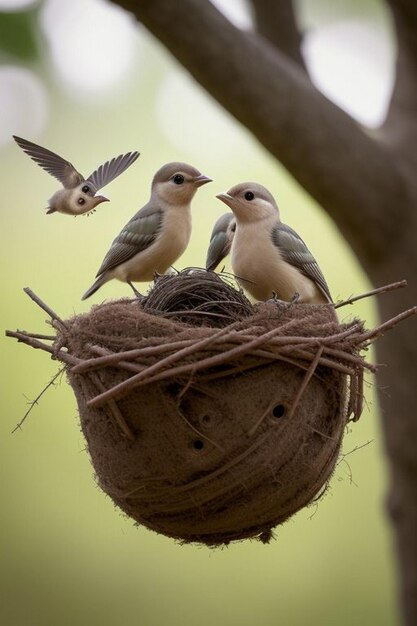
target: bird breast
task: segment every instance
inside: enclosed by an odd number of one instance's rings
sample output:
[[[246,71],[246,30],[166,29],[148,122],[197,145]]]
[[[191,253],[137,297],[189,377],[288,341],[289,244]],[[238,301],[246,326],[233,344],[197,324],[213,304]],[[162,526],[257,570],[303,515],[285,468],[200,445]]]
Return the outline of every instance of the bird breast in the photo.
[[[323,300],[315,283],[305,276],[295,267],[284,261],[277,247],[273,244],[270,225],[261,223],[246,223],[237,225],[234,241],[232,245],[231,260],[233,271],[238,278],[243,288],[251,294],[256,300],[267,300],[275,293],[279,299],[290,301],[296,292],[300,295],[300,301],[307,303],[318,302]]]
[[[183,207],[167,208],[164,213],[163,221],[161,230],[155,242],[161,246],[161,258],[166,267],[164,271],[182,255],[186,248],[189,242],[191,234],[191,210],[189,204]]]
[[[123,281],[149,281],[154,279],[155,272],[162,274],[180,257],[187,247],[191,233],[191,215],[190,206],[180,208],[167,208],[164,212],[162,227],[154,242],[147,248],[141,251],[126,262],[115,268],[112,272],[112,276]]]

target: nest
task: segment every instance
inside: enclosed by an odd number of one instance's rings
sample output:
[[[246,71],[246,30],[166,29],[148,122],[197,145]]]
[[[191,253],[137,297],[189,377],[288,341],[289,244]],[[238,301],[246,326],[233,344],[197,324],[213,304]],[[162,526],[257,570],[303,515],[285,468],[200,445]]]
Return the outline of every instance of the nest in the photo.
[[[268,542],[274,528],[314,499],[327,484],[337,461],[346,422],[359,419],[362,407],[364,369],[375,370],[360,354],[382,331],[416,311],[410,311],[369,332],[359,319],[340,325],[332,305],[306,305],[273,301],[253,306],[240,291],[214,273],[188,269],[176,276],[160,276],[147,298],[115,301],[92,307],[91,312],[63,321],[29,290],[25,290],[52,318],[57,337],[17,332],[9,334],[30,345],[47,351],[63,362],[78,403],[82,427],[99,485],[119,507],[141,525],[182,541],[217,545],[240,539],[256,537]],[[44,339],[54,339],[53,345],[46,344]]]

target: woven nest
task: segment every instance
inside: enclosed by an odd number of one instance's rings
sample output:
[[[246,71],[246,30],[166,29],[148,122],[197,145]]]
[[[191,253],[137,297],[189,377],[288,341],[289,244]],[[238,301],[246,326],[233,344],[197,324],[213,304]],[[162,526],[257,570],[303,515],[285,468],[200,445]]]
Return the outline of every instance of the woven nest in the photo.
[[[68,378],[77,398],[82,427],[100,486],[124,512],[146,527],[182,541],[218,545],[239,539],[255,537],[268,542],[272,530],[314,499],[324,489],[336,465],[346,421],[360,418],[364,368],[374,369],[359,354],[379,332],[365,330],[359,320],[340,325],[332,305],[303,305],[273,301],[253,306],[245,296],[215,274],[200,270],[160,277],[147,297],[141,300],[120,300],[92,307],[91,311],[62,322],[47,306],[57,332],[53,347],[41,345],[65,363]],[[8,333],[39,348],[35,335]]]

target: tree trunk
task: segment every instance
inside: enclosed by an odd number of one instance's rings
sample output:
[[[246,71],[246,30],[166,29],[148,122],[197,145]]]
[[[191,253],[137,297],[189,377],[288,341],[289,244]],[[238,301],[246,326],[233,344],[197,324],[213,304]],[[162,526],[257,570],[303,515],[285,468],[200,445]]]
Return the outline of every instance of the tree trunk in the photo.
[[[379,399],[385,444],[390,466],[390,483],[387,507],[395,533],[399,585],[398,587],[405,624],[409,626],[417,624],[417,413],[417,341],[416,322],[413,318],[379,340],[376,345],[377,362],[388,365],[380,368],[377,377]],[[407,279],[409,287],[396,293],[396,298],[382,295],[378,303],[381,319],[387,319],[417,303],[416,273],[417,269],[417,247],[415,239],[416,227],[408,229],[409,240],[390,263],[371,271],[371,279],[378,284],[385,284],[400,276]]]

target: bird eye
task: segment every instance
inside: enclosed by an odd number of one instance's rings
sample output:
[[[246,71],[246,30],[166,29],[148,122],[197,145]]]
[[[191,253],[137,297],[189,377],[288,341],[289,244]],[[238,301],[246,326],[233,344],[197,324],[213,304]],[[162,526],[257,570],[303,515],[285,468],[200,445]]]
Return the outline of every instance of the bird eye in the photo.
[[[231,227],[231,231],[234,232],[236,231],[236,223],[234,223]]]
[[[245,192],[244,196],[247,201],[252,201],[254,198],[255,197],[253,192],[249,191],[248,191],[246,192]]]
[[[85,199],[83,198],[79,198],[77,202],[78,202],[79,205],[84,205],[85,203]]]
[[[82,187],[82,192],[87,193],[91,190],[90,189],[89,186],[86,185]]]
[[[184,176],[180,174],[176,174],[173,178],[173,182],[178,185],[180,185],[184,183]]]

